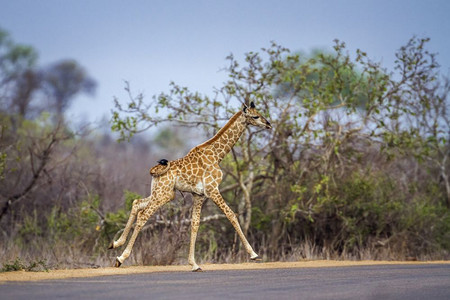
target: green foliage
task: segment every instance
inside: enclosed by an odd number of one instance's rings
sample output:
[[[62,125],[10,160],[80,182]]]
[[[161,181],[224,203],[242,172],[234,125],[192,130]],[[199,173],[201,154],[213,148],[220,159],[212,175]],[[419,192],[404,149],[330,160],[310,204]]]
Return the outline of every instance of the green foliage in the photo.
[[[450,149],[447,136],[449,131],[448,109],[449,79],[439,76],[439,68],[434,55],[426,50],[427,38],[413,38],[396,53],[395,73],[391,73],[376,62],[370,60],[366,52],[358,49],[355,56],[350,55],[344,43],[336,39],[331,52],[316,51],[309,55],[294,53],[274,43],[258,52],[246,53],[244,63],[238,62],[233,55],[228,56],[228,81],[209,98],[172,83],[170,93],[157,95],[148,104],[144,104],[142,95],[133,98],[127,85],[130,98],[126,109],[117,100],[112,126],[124,136],[133,134],[164,122],[170,122],[184,126],[204,125],[205,135],[209,136],[219,128],[218,121],[227,119],[233,111],[228,105],[234,102],[244,103],[255,102],[257,107],[271,118],[274,129],[271,133],[247,134],[235,145],[233,153],[223,160],[225,199],[233,206],[238,208],[240,217],[246,223],[250,210],[252,232],[263,231],[268,240],[267,245],[281,249],[283,245],[300,243],[306,239],[326,252],[357,257],[360,249],[369,249],[375,254],[388,247],[400,255],[420,255],[432,250],[436,253],[449,253],[448,244],[442,242],[449,233],[448,226],[442,225],[448,219],[450,203],[450,186],[448,157]],[[413,177],[403,179],[405,172],[411,169],[416,170]],[[252,189],[251,203],[245,200],[246,189]],[[437,175],[443,180],[431,189]],[[419,248],[415,242],[426,240]]]
[[[1,153],[0,151],[0,180],[4,178],[5,169],[6,163],[7,154],[5,153]]]
[[[257,207],[253,207],[252,210],[252,220],[251,227],[261,231],[267,232],[270,227],[270,226],[273,216],[270,215],[266,215],[261,209]]]
[[[95,81],[89,77],[85,69],[82,67],[74,60],[69,59],[58,62],[52,65],[43,72],[43,84],[47,92],[53,101],[56,113],[60,118],[70,105],[73,99],[77,94],[84,93],[91,94],[95,91],[96,85]]]
[[[42,259],[37,261],[33,261],[28,264],[25,264],[21,259],[17,257],[15,260],[10,262],[4,263],[2,268],[0,272],[23,271],[34,272],[43,271],[48,272],[49,268],[46,261]]]
[[[97,226],[100,222],[100,217],[96,211],[99,207],[100,201],[99,197],[95,197],[91,200],[83,200],[78,206],[72,207],[65,213],[61,208],[54,206],[47,218],[47,229],[51,238],[55,241],[61,240],[68,241],[75,238],[76,239],[81,238],[85,235],[92,235],[96,230]]]
[[[144,198],[144,197],[134,192],[127,190],[124,191],[125,205],[125,209],[126,211],[130,211],[134,200]]]
[[[378,242],[384,245],[384,241],[388,241],[393,248],[399,246],[405,239],[411,243],[409,252],[417,255],[425,251],[423,242],[429,243],[433,250],[438,252],[448,248],[448,237],[450,233],[448,223],[450,215],[448,208],[443,207],[441,202],[435,200],[443,196],[435,194],[435,198],[425,199],[421,196],[414,197],[411,204],[399,188],[396,181],[382,173],[369,173],[364,175],[354,172],[350,177],[336,179],[332,182],[322,179],[315,184],[315,189],[308,189],[297,186],[292,188],[300,196],[296,202],[286,209],[285,215],[290,217],[284,220],[293,228],[309,222],[308,226],[300,229],[300,234],[315,237],[315,244],[319,246],[328,246],[340,253],[357,253],[361,249],[369,248]],[[412,242],[420,236],[422,242],[419,246]]]
[[[270,120],[273,126],[271,131],[249,128],[221,163],[224,176],[221,189],[228,204],[237,213],[243,229],[254,247],[271,259],[292,259],[294,252],[308,258],[310,254],[298,250],[305,246],[316,249],[315,256],[324,258],[385,259],[413,257],[419,259],[448,258],[450,253],[450,156],[448,107],[449,79],[441,75],[435,55],[426,50],[429,39],[412,37],[396,54],[395,70],[387,70],[361,50],[351,55],[343,42],[336,40],[330,51],[314,51],[310,54],[294,53],[275,43],[257,52],[246,53],[242,62],[231,55],[227,57],[227,81],[210,95],[203,95],[172,82],[167,93],[158,94],[149,99],[133,94],[129,84],[124,84],[128,99],[123,103],[116,99],[110,127],[124,140],[155,126],[167,125],[192,127],[210,138],[244,103],[254,102],[258,110]],[[19,248],[45,240],[54,249],[60,247],[72,254],[74,247],[91,258],[109,260],[105,248],[126,223],[134,200],[143,197],[123,189],[125,202],[120,207],[94,195],[104,195],[99,186],[110,186],[110,182],[90,179],[95,170],[88,169],[86,174],[69,186],[82,186],[82,192],[76,189],[52,195],[51,205],[20,206],[15,215],[20,217],[11,234]],[[37,174],[42,178],[37,187],[51,186],[61,173],[45,173],[61,164],[70,170],[85,160],[92,162],[99,145],[92,141],[93,152],[89,147],[78,147],[80,141],[66,127],[56,128],[51,114],[32,119],[6,114],[1,114],[0,190],[20,186],[10,178],[18,178],[25,182]],[[143,233],[141,258],[148,263],[174,262],[178,251],[185,251],[190,200],[183,197],[183,201],[174,201],[157,213],[167,219],[149,223]],[[215,217],[221,212],[216,206],[205,204],[201,217],[211,217],[201,224],[198,236],[197,252],[211,261],[228,260],[240,253],[237,235],[228,220]],[[44,154],[55,150],[62,157],[73,150],[80,159],[71,166],[63,159],[44,166],[41,173],[36,172]],[[153,144],[168,148],[180,143],[168,130],[161,130]],[[13,190],[8,195],[16,194],[21,201],[44,201],[34,197],[21,195]],[[108,159],[99,163],[104,167],[111,162],[118,165],[118,160]],[[61,147],[54,147],[52,142],[56,139]],[[160,256],[151,252],[160,250]]]
[[[0,30],[0,76],[10,77],[16,76],[22,72],[26,69],[31,67],[35,65],[38,56],[36,51],[31,47],[26,45],[16,44],[9,35],[9,34],[1,29]]]
[[[359,71],[355,63],[350,60],[348,55],[344,53],[345,47],[345,43],[335,40],[334,53],[316,52],[309,57],[299,54],[288,55],[277,67],[282,74],[277,83],[278,88],[276,95],[284,98],[295,97],[302,101],[303,107],[307,110],[309,115],[324,108],[324,106],[337,105],[342,107],[346,106],[349,113],[353,113],[356,108],[366,109],[372,99],[372,95],[366,91],[379,89],[374,86],[374,84],[380,83],[382,74],[378,72],[374,74]],[[357,56],[362,56],[362,52],[358,49]]]
[[[19,235],[16,239],[16,243],[23,244],[31,242],[40,238],[44,238],[52,244],[63,243],[71,243],[77,240],[81,242],[98,233],[100,221],[100,217],[97,212],[100,201],[98,197],[94,197],[94,199],[82,201],[79,205],[70,208],[66,211],[58,206],[54,206],[49,213],[45,215],[45,223],[40,222],[38,211],[34,210],[32,215],[26,215],[24,221],[20,227]]]
[[[104,236],[110,239],[121,229],[124,227],[128,219],[132,206],[134,200],[139,199],[144,197],[136,193],[126,190],[124,192],[125,203],[124,207],[119,209],[115,212],[108,212],[105,217],[104,227],[102,232]]]
[[[163,128],[165,129],[160,130],[154,139],[154,143],[160,147],[165,150],[169,150],[182,148],[183,144],[183,141],[182,141],[180,136],[176,135],[173,131],[168,128]]]
[[[125,204],[123,208],[114,213],[107,213],[105,216],[100,212],[101,200],[97,195],[82,201],[77,205],[65,210],[59,206],[54,206],[49,213],[45,215],[45,223],[40,222],[39,215],[35,209],[33,215],[27,215],[19,230],[19,234],[16,238],[16,244],[21,245],[23,247],[28,243],[35,243],[36,240],[45,239],[46,243],[49,243],[49,247],[55,247],[62,244],[72,245],[77,244],[80,248],[96,246],[90,250],[103,252],[107,247],[115,233],[124,226],[128,218],[132,203],[136,199],[141,197],[137,194],[126,190],[124,193],[125,200]]]
[[[1,272],[20,271],[26,269],[26,267],[23,263],[19,258],[16,258],[15,261],[14,261],[7,263],[4,264],[1,270]]]

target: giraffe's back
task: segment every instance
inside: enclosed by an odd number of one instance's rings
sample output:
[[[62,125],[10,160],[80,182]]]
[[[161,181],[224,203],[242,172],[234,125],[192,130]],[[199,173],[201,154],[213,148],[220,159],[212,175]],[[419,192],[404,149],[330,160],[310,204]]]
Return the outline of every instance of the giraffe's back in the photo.
[[[195,147],[184,157],[171,162],[170,163],[171,167],[170,172],[174,174],[175,180],[175,188],[181,191],[191,192],[197,194],[204,194],[205,180],[208,177],[211,170],[218,167],[214,162],[214,160],[205,153],[204,149]]]

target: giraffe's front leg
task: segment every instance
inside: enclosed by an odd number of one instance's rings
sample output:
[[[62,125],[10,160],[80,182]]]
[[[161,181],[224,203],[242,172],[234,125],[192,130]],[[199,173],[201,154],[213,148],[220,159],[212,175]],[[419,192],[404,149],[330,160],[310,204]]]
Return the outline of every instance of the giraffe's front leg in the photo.
[[[235,214],[231,209],[225,202],[218,189],[216,189],[209,192],[208,197],[210,197],[213,201],[224,213],[235,229],[239,236],[246,250],[250,255],[250,260],[261,260],[261,257],[256,253],[248,242],[239,224],[238,219]]]
[[[195,246],[197,234],[199,226],[202,206],[205,200],[205,197],[193,194],[193,207],[191,223],[191,234],[190,247],[188,261],[192,267],[192,271],[195,272],[202,271],[202,269],[196,264],[195,259]]]

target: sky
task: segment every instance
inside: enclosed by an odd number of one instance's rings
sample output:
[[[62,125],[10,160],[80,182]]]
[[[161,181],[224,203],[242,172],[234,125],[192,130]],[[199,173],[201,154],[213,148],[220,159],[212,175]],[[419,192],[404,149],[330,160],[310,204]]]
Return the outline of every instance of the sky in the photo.
[[[274,41],[292,51],[309,51],[315,48],[330,49],[335,38],[345,42],[351,54],[360,49],[367,52],[368,56],[389,69],[393,68],[395,52],[413,36],[430,37],[429,50],[438,54],[437,59],[444,74],[450,75],[450,0],[408,0],[328,0],[269,1],[221,0],[199,1],[147,0],[0,0],[0,28],[7,31],[16,43],[31,45],[39,52],[39,66],[45,66],[64,59],[74,59],[85,68],[98,85],[94,96],[79,95],[68,113],[75,122],[97,122],[105,118],[109,119],[114,97],[124,102],[127,96],[124,90],[124,81],[130,82],[133,92],[142,93],[149,101],[153,95],[168,91],[170,81],[210,96],[215,87],[220,87],[226,80],[226,73],[220,70],[226,66],[226,57],[231,53],[241,59],[245,53],[267,47]]]

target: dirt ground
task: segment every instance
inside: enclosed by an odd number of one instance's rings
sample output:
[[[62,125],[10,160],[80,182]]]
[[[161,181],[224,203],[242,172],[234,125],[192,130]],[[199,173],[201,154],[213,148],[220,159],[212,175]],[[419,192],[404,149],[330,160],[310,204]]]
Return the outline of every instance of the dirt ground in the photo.
[[[0,282],[15,281],[30,281],[49,280],[73,278],[118,275],[158,272],[190,272],[191,266],[170,265],[172,266],[123,266],[119,268],[110,267],[94,269],[79,269],[51,270],[48,272],[32,272],[20,271],[0,273]],[[231,264],[203,264],[202,268],[205,272],[217,270],[241,270],[264,269],[295,268],[306,268],[337,267],[361,266],[370,265],[405,265],[410,264],[450,264],[450,261],[411,262],[391,261],[342,261],[317,260],[313,261],[281,262],[253,263]]]

